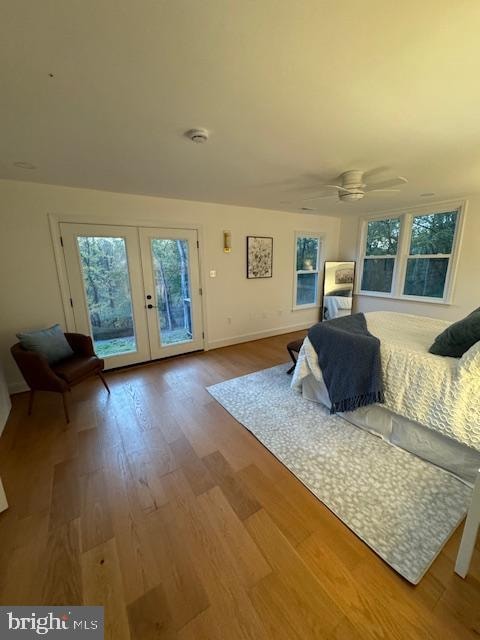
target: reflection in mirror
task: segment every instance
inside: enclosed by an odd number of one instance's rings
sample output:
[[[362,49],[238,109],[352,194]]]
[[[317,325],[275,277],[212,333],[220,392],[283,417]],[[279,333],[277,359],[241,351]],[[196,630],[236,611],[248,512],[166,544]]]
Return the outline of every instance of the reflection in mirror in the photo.
[[[326,261],[324,269],[324,284],[323,293],[322,320],[328,320],[352,314],[352,305],[355,270],[355,262],[334,262]]]

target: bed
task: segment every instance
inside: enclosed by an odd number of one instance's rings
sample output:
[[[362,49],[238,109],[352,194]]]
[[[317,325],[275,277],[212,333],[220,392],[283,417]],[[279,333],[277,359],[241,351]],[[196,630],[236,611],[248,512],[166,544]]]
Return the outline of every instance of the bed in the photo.
[[[342,317],[351,314],[352,306],[352,297],[336,295],[325,295],[323,299],[324,311],[324,319],[332,319],[338,317]]]
[[[392,443],[450,471],[467,482],[473,482],[480,467],[480,343],[476,344],[459,359],[432,355],[427,351],[436,336],[448,326],[448,322],[430,318],[390,312],[373,312],[365,314],[368,330],[379,339],[385,392],[385,403],[370,405],[342,415],[348,421],[377,435]],[[330,408],[330,400],[318,362],[317,354],[307,337],[301,348],[292,381],[292,387],[302,393],[306,399],[321,403]]]

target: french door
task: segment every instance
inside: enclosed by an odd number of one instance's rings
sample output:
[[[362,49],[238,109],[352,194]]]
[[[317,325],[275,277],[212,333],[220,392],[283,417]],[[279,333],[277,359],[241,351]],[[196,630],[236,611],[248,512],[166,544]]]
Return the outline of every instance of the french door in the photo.
[[[197,234],[196,230],[171,229],[85,224],[61,223],[60,227],[76,331],[91,335],[97,354],[105,359],[107,369],[197,350],[203,348],[203,340]]]
[[[139,234],[145,295],[145,304],[147,311],[147,322],[150,350],[153,359],[182,353],[203,348],[203,338],[198,260],[197,234],[195,230],[140,228]]]

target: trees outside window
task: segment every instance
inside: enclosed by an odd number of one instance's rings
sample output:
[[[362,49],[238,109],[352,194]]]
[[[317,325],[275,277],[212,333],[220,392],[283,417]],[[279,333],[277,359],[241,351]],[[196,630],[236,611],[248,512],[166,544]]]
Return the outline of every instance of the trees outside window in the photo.
[[[461,212],[459,208],[453,210],[416,215],[406,214],[388,218],[367,220],[364,224],[364,241],[361,258],[362,270],[360,292],[381,295],[392,295],[444,301],[448,294],[448,288],[455,248],[455,243]]]
[[[294,308],[302,307],[315,306],[318,304],[318,284],[319,268],[320,238],[318,235],[303,233],[297,233],[295,239],[295,268],[294,301],[293,299]]]
[[[135,351],[136,347],[134,319],[131,296],[126,245],[123,237],[80,236],[77,240],[93,337],[97,353],[102,356],[114,355]],[[191,305],[188,260],[188,244],[186,240],[168,239],[152,239],[152,257],[154,270],[159,321],[162,344],[171,344],[192,339]]]

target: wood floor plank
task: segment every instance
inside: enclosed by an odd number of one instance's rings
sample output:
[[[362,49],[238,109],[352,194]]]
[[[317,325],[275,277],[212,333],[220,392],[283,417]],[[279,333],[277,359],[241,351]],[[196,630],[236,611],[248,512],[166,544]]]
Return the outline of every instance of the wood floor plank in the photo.
[[[121,572],[126,604],[137,599],[160,583],[161,579],[146,527],[146,513],[142,510],[131,476],[126,454],[122,448],[115,448],[109,452],[108,463],[106,470],[106,483],[116,547]]]
[[[321,637],[318,633],[318,628],[311,628],[304,616],[303,607],[298,607],[292,598],[288,586],[278,573],[272,573],[250,590],[250,596],[255,608],[268,632],[270,638],[281,640],[302,640],[306,638]]]
[[[151,541],[151,546],[158,566],[165,592],[170,615],[176,630],[181,628],[203,611],[209,607],[210,603],[199,574],[196,568],[196,558],[187,545],[182,544],[183,537],[180,529],[182,524],[173,505],[167,504],[149,517],[147,523],[147,528]]]
[[[127,609],[131,636],[131,640],[173,640],[177,637],[169,611],[163,587],[164,586],[160,585],[152,589],[130,604]]]
[[[7,482],[5,489],[9,489],[8,500],[15,510],[19,518],[26,518],[33,515],[41,513],[50,508],[51,497],[53,478],[53,468],[49,459],[42,456],[36,461],[32,460],[27,452],[22,452],[20,456],[16,461],[16,467],[20,466],[22,469],[21,473],[14,473],[15,478],[9,487]],[[5,473],[2,468],[2,475]],[[9,501],[11,497],[13,502]],[[8,466],[6,471],[8,474]],[[22,460],[23,464],[19,461]]]
[[[214,606],[210,607],[198,615],[178,632],[178,640],[199,640],[204,638],[210,640],[226,640],[224,624],[225,623],[223,611]],[[228,629],[228,640],[243,640],[244,635],[235,636],[233,629],[234,625],[230,625]]]
[[[80,497],[77,459],[68,459],[63,462],[56,464],[54,468],[52,494],[50,510],[50,521],[49,525],[50,529],[68,522],[71,520],[79,518],[80,514]]]
[[[334,554],[331,549],[323,545],[319,536],[312,536],[298,546],[297,551],[304,561],[314,572],[317,578],[335,601],[343,613],[358,631],[361,637],[372,638],[378,637],[378,630],[382,629],[386,636],[392,640],[409,639],[420,637],[427,637],[425,628],[422,628],[422,618],[423,610],[416,607],[407,608],[403,613],[397,606],[385,607],[383,602],[376,599],[375,595],[367,585],[361,584],[354,578],[347,565],[342,562],[341,556]],[[399,616],[406,615],[404,624],[398,625]],[[368,565],[368,561],[361,565],[361,572]]]
[[[323,585],[316,578],[266,511],[262,509],[248,518],[245,523],[248,530],[272,568],[280,577],[281,584],[276,592],[279,606],[284,606],[292,617],[300,613],[311,637],[320,637],[332,632],[343,616],[342,611]],[[268,575],[265,580],[271,593],[274,587],[275,580]],[[257,587],[253,587],[252,592],[262,590],[262,583]],[[295,627],[295,618],[291,624]]]
[[[145,513],[150,513],[158,509],[167,502],[160,476],[165,474],[166,470],[163,461],[158,466],[152,460],[150,454],[143,452],[138,452],[127,455],[131,475],[131,479],[134,484],[134,490],[137,494],[140,507]]]
[[[122,580],[116,548],[114,538],[91,549],[81,554],[81,562],[83,593],[83,604],[88,605],[99,605],[104,606],[105,640],[130,640],[129,626],[126,611]]]
[[[82,430],[78,434],[78,459],[79,473],[80,475],[92,473],[102,468],[104,462],[103,457],[103,453],[101,445],[102,442],[98,428],[96,428]]]
[[[103,470],[97,470],[80,477],[81,503],[81,513],[80,517],[81,529],[81,543],[82,551],[86,551],[110,539],[114,535],[106,486],[104,472]]]
[[[233,418],[222,406],[215,402],[203,407],[210,417],[209,430],[211,437],[217,444],[217,448],[236,472],[248,466],[254,464],[271,478],[276,479],[281,465],[275,457],[264,447],[259,443],[257,439]]]
[[[44,561],[43,566],[45,572],[38,577],[43,580],[42,603],[46,605],[81,605],[83,601],[83,592],[80,559],[80,524],[78,519],[68,522],[51,530],[49,534],[45,550],[43,555]]]
[[[236,571],[245,587],[251,587],[272,572],[271,568],[243,525],[233,510],[219,487],[215,487],[197,497],[197,502],[200,507],[204,519],[209,520],[215,531],[219,532],[222,545],[231,552],[232,562],[235,566]]]
[[[273,483],[254,465],[250,466],[240,471],[239,476],[245,483],[251,492],[267,511],[282,531],[294,545],[298,544],[312,533],[308,520],[303,512],[296,508],[295,504],[289,501],[288,496],[278,491]]]
[[[47,542],[49,513],[45,512],[40,514],[36,514],[20,520],[16,529],[14,544],[8,549],[8,562],[5,574],[0,577],[0,602],[10,605],[35,605],[42,600],[42,583],[39,579],[43,571],[43,556]]]
[[[70,402],[70,423],[74,429],[78,432],[89,429],[95,429],[97,426],[97,412],[94,400],[90,398],[83,400],[76,398],[76,402]]]
[[[178,466],[181,467],[194,493],[198,495],[206,491],[215,486],[215,482],[202,460],[198,457],[190,443],[186,437],[181,437],[169,445],[176,459]]]
[[[182,536],[181,543],[192,551],[197,563],[198,570],[210,602],[216,602],[215,611],[222,614],[222,626],[232,637],[253,640],[260,640],[268,637],[264,628],[252,605],[236,569],[236,565],[231,552],[221,541],[221,534],[204,515],[192,490],[180,469],[164,477],[168,498],[177,510],[180,524],[179,531]]]
[[[247,518],[261,508],[260,504],[249,491],[244,483],[234,471],[220,452],[216,451],[202,459],[215,481],[222,490],[236,514],[242,520]]]
[[[203,405],[196,402],[189,397],[184,397],[176,395],[175,397],[169,396],[166,402],[166,409],[174,413],[176,421],[180,427],[181,430],[190,443],[197,456],[202,457],[211,453],[217,449],[216,445],[210,437],[205,425],[209,423],[209,419],[208,415],[204,410]],[[180,384],[180,388],[185,385]]]
[[[413,597],[416,588],[410,585],[404,585],[402,580],[391,570],[379,571],[377,565],[382,561],[375,556],[371,561],[362,563],[352,571],[352,576],[356,583],[358,589],[370,594],[371,602],[371,609],[377,609],[376,601],[377,595],[380,591],[382,595],[382,611],[395,611],[394,620],[391,624],[392,633],[395,628],[396,637],[408,639],[420,637],[430,639],[444,638],[462,640],[472,637],[468,630],[459,625],[454,617],[442,619],[424,605],[420,598]],[[383,628],[388,630],[388,623],[387,619],[382,619]],[[407,587],[409,594],[405,594],[405,586]]]

